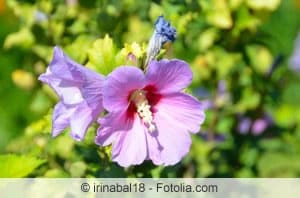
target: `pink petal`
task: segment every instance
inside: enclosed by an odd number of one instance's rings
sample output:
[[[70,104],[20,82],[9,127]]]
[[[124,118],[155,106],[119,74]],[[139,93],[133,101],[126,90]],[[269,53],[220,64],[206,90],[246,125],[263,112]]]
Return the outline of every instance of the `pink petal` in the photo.
[[[149,158],[153,160],[154,163],[161,164],[161,163],[166,166],[175,164],[179,162],[189,151],[191,144],[191,139],[190,135],[186,130],[176,123],[174,121],[171,117],[172,114],[168,113],[162,111],[156,114],[155,122],[157,127],[157,133],[158,133],[156,138],[158,143],[153,144],[154,140],[152,138],[152,146],[149,142]],[[158,144],[160,145],[158,148]]]
[[[192,72],[187,63],[181,60],[174,59],[172,60],[168,60],[164,59],[160,61],[152,61],[149,65],[146,74],[147,85],[154,85],[157,89],[159,93],[171,93],[180,91],[185,88],[191,83],[193,75]]]
[[[151,132],[153,133],[146,132],[147,145],[148,153],[147,159],[148,159],[152,160],[153,164],[158,165],[162,165],[164,162],[164,160],[161,154],[161,152],[163,148],[160,144],[157,137],[158,134],[157,131],[155,132]]]
[[[199,132],[200,124],[203,123],[205,115],[204,114],[203,108],[199,102],[194,98],[186,94],[180,93],[176,93],[163,96],[155,108],[156,112],[154,115],[154,123],[156,124],[157,130],[155,133],[147,134],[148,150],[148,157],[152,160],[154,164],[159,165],[161,164],[166,165],[171,165],[175,164],[181,160],[188,152],[190,148],[191,142],[190,136],[188,132]]]
[[[200,126],[204,121],[205,118],[204,107],[200,102],[193,97],[187,94],[181,93],[173,93],[175,94],[164,95],[156,106],[155,109],[157,109],[158,113],[162,114],[169,115],[168,119],[172,122],[177,126],[186,130],[190,132],[195,133],[199,132],[200,128]]]
[[[145,85],[145,79],[144,75],[142,71],[136,67],[130,66],[121,66],[114,70],[107,78],[104,83],[103,94],[103,104],[105,109],[109,111],[115,111],[127,109],[128,105],[129,105],[128,98],[131,92],[137,89],[142,89]]]
[[[136,115],[135,118],[131,120],[126,120],[125,112],[120,112],[116,113],[110,113],[103,118],[98,121],[101,126],[97,132],[97,136],[95,140],[95,143],[102,146],[106,146],[113,143],[112,152],[112,159],[122,166],[127,167],[131,165],[141,164],[145,159],[147,155],[147,146],[145,134],[145,129],[139,118]]]
[[[120,131],[118,136],[113,144],[113,153],[112,160],[117,162],[120,166],[127,167],[131,165],[135,165],[140,164],[146,159],[147,153],[147,146],[145,134],[146,130],[144,126],[139,118],[135,118],[131,129],[124,131]]]
[[[109,113],[104,117],[99,119],[98,122],[100,124],[100,128],[97,131],[97,135],[95,141],[95,143],[102,146],[106,146],[113,143],[117,135],[120,130],[125,131],[123,130],[128,130],[132,127],[133,121],[134,120],[127,120],[126,117],[126,111],[121,112],[114,113],[114,112]]]

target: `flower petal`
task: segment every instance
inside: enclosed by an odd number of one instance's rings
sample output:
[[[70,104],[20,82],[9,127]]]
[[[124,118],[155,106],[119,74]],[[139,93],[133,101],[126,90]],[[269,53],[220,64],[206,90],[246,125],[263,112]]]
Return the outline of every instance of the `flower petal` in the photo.
[[[69,124],[69,120],[70,116],[74,113],[75,108],[69,108],[65,106],[62,102],[59,102],[55,107],[53,112],[52,121],[52,136],[55,137],[61,133],[64,129],[68,127]]]
[[[158,113],[162,113],[170,116],[169,117],[168,119],[174,123],[174,125],[175,125],[186,130],[190,132],[195,133],[199,132],[200,128],[200,125],[204,122],[205,116],[204,109],[205,107],[197,100],[193,97],[187,94],[181,93],[176,93],[172,94],[164,95],[156,106],[155,109],[157,109]]]
[[[102,146],[106,146],[113,143],[112,151],[112,155],[113,161],[115,161],[122,166],[126,167],[128,166],[142,163],[145,159],[147,155],[146,141],[144,127],[140,120],[136,115],[134,119],[126,119],[126,111],[122,112],[112,112],[108,114],[103,118],[99,119],[100,127],[97,132],[97,136],[95,140],[95,143]]]
[[[49,65],[45,74],[40,75],[39,80],[49,85],[58,95],[61,101],[54,109],[53,120],[53,127],[52,132],[53,136],[57,135],[64,129],[70,125],[72,130],[71,134],[74,139],[79,140],[83,139],[87,129],[89,126],[97,117],[103,109],[102,100],[102,89],[104,78],[102,75],[96,73],[73,61],[66,55],[63,52],[59,47],[55,47],[54,50],[53,60]]]
[[[140,164],[146,159],[147,153],[147,147],[145,133],[146,133],[146,129],[139,118],[135,118],[131,129],[124,131],[120,131],[118,136],[113,144],[113,151],[112,160],[117,162],[120,166],[127,167],[131,165],[135,165]]]
[[[108,113],[105,117],[99,119],[98,122],[100,124],[100,128],[97,131],[97,135],[95,141],[95,143],[102,146],[106,146],[110,144],[112,144],[116,137],[116,136],[120,130],[129,130],[132,126],[133,122],[130,120],[126,119],[126,111],[122,112],[113,113],[115,112]]]
[[[95,85],[92,87],[97,87],[96,91],[97,95],[102,95],[102,83],[105,78],[101,75],[73,61],[65,54],[63,52],[59,47],[55,47],[54,50],[53,58],[45,74],[41,74],[39,78],[42,82],[49,84],[55,91],[62,101],[66,104],[77,104],[89,97],[82,94],[86,87],[90,87],[88,86]]]
[[[200,103],[195,99],[189,95],[182,93],[175,93],[163,96],[155,108],[156,112],[154,115],[154,123],[156,124],[157,130],[156,132],[147,135],[148,147],[148,157],[152,160],[154,164],[159,165],[161,164],[166,165],[171,165],[175,164],[181,160],[188,152],[191,144],[191,140],[190,136],[188,132],[198,132],[200,124],[204,121],[204,117],[205,117],[203,109]]]
[[[165,162],[164,161],[162,157],[161,152],[163,148],[160,144],[157,137],[158,134],[156,130],[155,132],[149,133],[150,132],[146,132],[147,146],[148,151],[147,155],[147,159],[152,160],[153,164],[157,165],[161,165]]]
[[[183,128],[179,125],[175,123],[171,117],[171,113],[166,112],[162,111],[156,114],[155,122],[157,127],[157,144],[153,145],[149,145],[149,150],[152,152],[149,152],[149,158],[152,159],[153,163],[159,163],[156,165],[162,164],[166,166],[175,164],[179,162],[189,151],[191,144],[191,138],[189,133]]]
[[[192,72],[187,63],[181,60],[174,59],[172,60],[168,60],[164,59],[160,61],[152,61],[149,65],[146,74],[146,78],[147,84],[149,84],[154,85],[157,89],[159,93],[171,93],[180,91],[185,88],[191,83],[193,75]]]
[[[114,70],[107,78],[104,83],[103,94],[103,104],[105,109],[109,111],[115,111],[127,109],[129,103],[128,102],[128,98],[131,92],[137,89],[142,89],[145,85],[145,79],[144,75],[142,71],[136,67],[130,66],[121,66]]]
[[[87,130],[93,121],[95,121],[96,117],[97,116],[93,115],[93,109],[92,109],[84,102],[83,102],[79,105],[78,105],[75,111],[70,118],[71,135],[74,139],[79,141],[82,140],[85,136]]]

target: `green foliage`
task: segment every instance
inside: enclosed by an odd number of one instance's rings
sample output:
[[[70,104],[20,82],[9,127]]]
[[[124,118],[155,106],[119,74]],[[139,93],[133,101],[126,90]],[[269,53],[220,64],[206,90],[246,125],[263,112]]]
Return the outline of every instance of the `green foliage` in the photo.
[[[288,61],[300,23],[299,4],[294,0],[224,0],[138,1],[127,0],[121,1],[78,1],[74,5],[62,0],[55,1],[45,0],[27,1],[7,0],[6,12],[0,19],[3,26],[0,31],[0,39],[3,44],[0,55],[0,61],[3,66],[0,75],[0,104],[0,153],[6,153],[0,156],[0,177],[201,177],[300,177],[300,105],[300,82],[299,75],[289,69]],[[179,164],[169,167],[155,166],[148,161],[141,165],[124,169],[111,162],[110,148],[99,148],[93,143],[98,125],[96,124],[89,129],[86,139],[82,142],[77,142],[70,138],[67,131],[55,138],[51,138],[51,111],[58,98],[49,87],[42,85],[36,80],[39,74],[44,72],[52,56],[53,46],[58,45],[74,60],[104,75],[108,74],[116,67],[122,65],[142,66],[146,45],[153,31],[153,23],[162,13],[177,29],[177,40],[172,44],[166,44],[159,57],[182,59],[189,62],[194,75],[193,81],[189,91],[201,100],[209,101],[214,107],[207,109],[205,122],[201,129],[201,135],[194,135],[190,152]],[[269,117],[271,124],[260,134],[254,135],[252,125],[244,135],[238,129],[243,117],[249,118],[252,122],[265,116]],[[225,85],[225,93],[217,89],[223,81]],[[272,71],[278,56],[284,57]]]
[[[125,62],[125,57],[122,57],[120,53],[118,54],[117,55],[117,50],[115,45],[112,40],[107,34],[103,39],[99,39],[94,42],[92,47],[88,52],[88,56],[89,62],[88,60],[87,67],[88,67],[95,70],[104,75],[108,75],[109,73],[113,71],[113,69]]]
[[[45,160],[37,159],[36,157],[23,155],[22,156],[18,156],[13,154],[7,154],[5,155],[0,155],[0,177],[3,178],[15,177],[15,178],[19,177],[23,177],[27,176],[32,173],[35,169],[45,162]]]

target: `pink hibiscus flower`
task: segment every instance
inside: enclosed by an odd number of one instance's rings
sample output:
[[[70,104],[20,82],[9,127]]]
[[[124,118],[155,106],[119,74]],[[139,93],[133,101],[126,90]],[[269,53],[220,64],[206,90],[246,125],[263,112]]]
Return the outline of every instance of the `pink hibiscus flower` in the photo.
[[[109,112],[106,116],[98,120],[100,127],[97,132],[97,136],[95,141],[97,145],[106,146],[112,143],[112,160],[125,167],[132,165],[140,164],[145,160],[150,160],[157,165],[172,165],[178,163],[189,151],[191,144],[191,140],[190,133],[197,133],[205,118],[204,109],[200,102],[190,95],[183,92],[183,89],[187,87],[192,81],[192,72],[186,62],[179,60],[163,60],[159,61],[152,61],[149,65],[145,75],[139,68],[131,66],[122,66],[117,68],[108,76],[103,85],[103,107]]]

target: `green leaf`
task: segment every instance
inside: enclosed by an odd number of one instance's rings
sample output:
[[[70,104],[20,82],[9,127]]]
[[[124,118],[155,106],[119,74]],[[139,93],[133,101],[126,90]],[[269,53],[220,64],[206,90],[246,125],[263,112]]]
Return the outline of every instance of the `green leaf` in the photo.
[[[35,157],[29,156],[24,156],[26,155],[20,156],[12,154],[8,154],[6,155],[0,155],[0,178],[13,178],[24,177],[30,174],[31,173],[38,167],[42,164],[45,163],[45,160],[42,160]]]
[[[261,99],[261,95],[257,92],[252,89],[248,88],[247,88],[242,91],[242,97],[238,103],[237,103],[235,107],[237,112],[245,112],[247,110],[251,109],[255,109],[259,104]]]
[[[273,59],[273,58],[269,50],[266,48],[262,46],[256,45],[250,45],[252,46],[247,46],[246,49],[248,55],[250,59],[251,63],[256,71],[262,74],[264,74],[268,72],[271,66]]]
[[[45,174],[44,177],[49,178],[68,178],[71,176],[63,170],[59,169],[52,169],[48,170]]]
[[[4,42],[4,47],[5,49],[9,49],[9,48],[17,46],[20,47],[27,49],[31,48],[35,41],[35,38],[31,31],[27,28],[23,28],[19,31],[14,33],[9,34],[6,38]]]
[[[282,0],[264,0],[266,1],[258,0],[247,0],[246,2],[249,7],[255,10],[259,10],[261,9],[273,11],[276,10],[279,5],[280,5],[281,1]]]
[[[274,113],[275,116],[274,117],[276,123],[280,126],[284,127],[288,127],[295,123],[297,117],[295,116],[297,112],[297,108],[294,107],[294,106],[286,104],[282,104],[278,107],[277,107]]]
[[[113,71],[113,69],[125,62],[125,57],[124,57],[119,53],[117,53],[117,49],[112,39],[107,35],[102,39],[97,39],[94,43],[92,48],[88,51],[88,58],[89,60],[87,64],[87,67],[91,68],[104,75],[106,75]]]
[[[207,22],[217,27],[222,29],[226,29],[231,28],[233,23],[230,13],[230,9],[228,5],[228,2],[224,0],[214,0],[212,1],[211,1],[206,14],[207,20]]]
[[[214,28],[209,28],[204,31],[199,35],[198,40],[199,49],[200,51],[204,51],[211,47],[219,36],[219,34],[218,29]]]
[[[261,157],[257,164],[260,178],[261,177],[298,177],[300,172],[300,158],[296,155],[291,155],[290,153],[276,152],[268,152],[261,156]]]
[[[87,169],[87,165],[83,162],[81,161],[77,161],[79,162],[75,162],[71,164],[70,169],[71,176],[74,177],[78,178],[79,177],[83,177]]]

